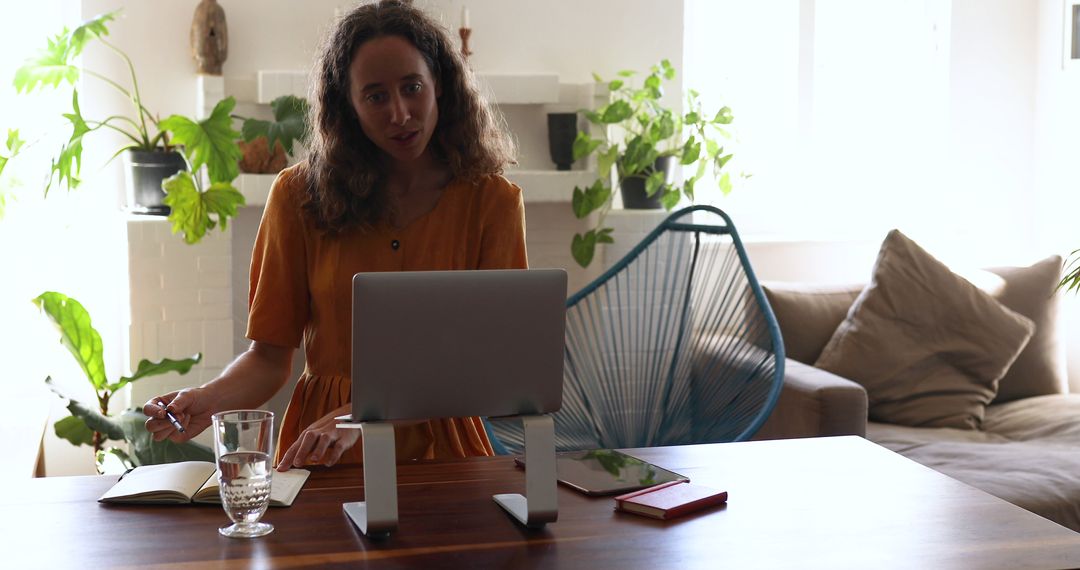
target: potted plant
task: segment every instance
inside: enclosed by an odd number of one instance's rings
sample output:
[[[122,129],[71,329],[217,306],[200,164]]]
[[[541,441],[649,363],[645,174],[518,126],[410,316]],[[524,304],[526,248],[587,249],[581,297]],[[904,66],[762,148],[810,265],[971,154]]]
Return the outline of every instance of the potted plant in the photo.
[[[641,86],[632,86],[629,80],[637,74],[633,71],[620,71],[617,79],[606,81],[594,73],[594,79],[610,91],[610,101],[602,107],[584,112],[590,123],[599,127],[601,138],[594,138],[584,131],[579,132],[574,143],[574,161],[596,154],[598,177],[590,187],[573,189],[572,206],[575,217],[582,219],[597,211],[599,215],[595,227],[583,234],[575,234],[571,247],[574,260],[584,268],[592,262],[597,244],[613,242],[610,227],[603,227],[604,218],[611,207],[614,186],[620,187],[625,208],[633,209],[663,207],[669,211],[684,197],[693,202],[695,184],[711,165],[724,195],[731,191],[730,175],[722,170],[733,155],[726,152],[716,137],[731,138],[724,126],[733,122],[732,111],[726,106],[714,113],[706,114],[698,100],[699,94],[692,89],[687,91],[685,112],[681,115],[662,104],[663,82],[674,80],[676,71],[667,59],[651,67]],[[673,183],[676,166],[694,174],[685,176],[680,186]],[[613,126],[622,132],[617,138],[610,132]]]
[[[305,142],[308,134],[307,118],[309,105],[306,99],[292,95],[284,95],[271,101],[272,120],[263,120],[235,115],[234,118],[243,121],[241,131],[243,139],[239,144],[242,152],[242,158],[239,164],[241,171],[249,173],[277,173],[287,165],[287,155],[293,155],[295,141]]]
[[[124,155],[128,170],[128,208],[137,213],[168,214],[174,232],[183,231],[185,242],[194,243],[219,223],[224,228],[229,217],[235,216],[237,206],[244,204],[243,196],[230,184],[238,174],[239,148],[234,140],[240,135],[231,128],[231,112],[236,103],[231,97],[219,102],[208,119],[197,121],[177,114],[161,119],[144,105],[134,67],[127,54],[106,39],[109,23],[116,19],[117,12],[110,12],[88,20],[72,30],[65,29],[48,41],[48,45],[17,70],[13,83],[18,93],[31,93],[40,88],[58,88],[63,82],[72,85],[72,108],[62,115],[71,125],[71,135],[52,160],[45,186],[45,194],[55,184],[70,190],[79,186],[83,144],[88,135],[103,129],[121,134],[126,139],[112,157]],[[85,117],[80,108],[78,82],[84,72],[87,77],[99,80],[123,94],[131,103],[130,113],[97,119]],[[125,62],[128,73],[125,83],[89,69],[82,70],[74,62],[90,41],[99,41]],[[205,165],[209,187],[203,188],[203,176],[194,176]]]
[[[98,406],[88,406],[74,399],[67,398],[59,391],[49,376],[45,382],[60,396],[68,399],[67,409],[73,414],[54,423],[54,429],[57,436],[77,446],[88,445],[93,447],[99,472],[121,470],[140,465],[190,460],[213,461],[213,451],[205,446],[191,441],[179,444],[166,440],[156,443],[143,425],[146,418],[140,409],[127,410],[118,416],[110,416],[108,410],[111,397],[127,385],[146,377],[173,372],[185,374],[201,360],[201,354],[178,360],[165,358],[157,362],[142,359],[133,375],[109,383],[105,373],[101,336],[92,326],[90,315],[77,300],[57,292],[44,292],[32,301],[53,321],[61,335],[61,341],[74,357],[95,391]],[[109,445],[108,441],[127,441],[131,454],[123,449]]]

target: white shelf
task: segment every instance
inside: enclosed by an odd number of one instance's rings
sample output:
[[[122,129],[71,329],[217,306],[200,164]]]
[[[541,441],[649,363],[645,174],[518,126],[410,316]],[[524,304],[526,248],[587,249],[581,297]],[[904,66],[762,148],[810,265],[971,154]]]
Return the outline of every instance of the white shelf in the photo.
[[[491,97],[493,104],[504,105],[552,104],[560,102],[560,88],[558,75],[549,73],[517,73],[513,74],[499,73],[477,74],[482,90]]]
[[[505,172],[505,176],[512,182],[522,188],[525,202],[530,203],[551,203],[568,202],[572,200],[573,190],[575,186],[583,188],[592,184],[596,178],[596,172],[585,170],[555,171],[542,170],[513,170]]]
[[[272,184],[276,178],[278,174],[252,174],[242,173],[235,181],[234,185],[237,189],[244,197],[246,206],[264,206],[266,202]]]
[[[526,203],[548,203],[571,202],[574,186],[584,187],[592,184],[596,176],[594,172],[583,170],[560,171],[520,170],[505,173],[508,179],[522,188]],[[261,206],[265,205],[271,186],[277,174],[241,174],[236,180],[234,185],[246,199],[246,206]]]

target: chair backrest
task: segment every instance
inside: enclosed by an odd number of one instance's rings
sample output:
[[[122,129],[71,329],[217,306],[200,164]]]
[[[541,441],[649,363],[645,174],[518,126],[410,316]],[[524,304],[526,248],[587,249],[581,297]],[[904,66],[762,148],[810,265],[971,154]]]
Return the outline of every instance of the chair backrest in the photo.
[[[707,206],[693,206],[673,213],[622,259],[593,282],[567,300],[563,408],[554,415],[557,450],[637,447],[746,440],[762,426],[779,396],[783,375],[784,352],[777,322],[758,283],[731,219],[719,209]],[[491,429],[509,452],[521,452],[521,427],[510,422],[496,422]]]

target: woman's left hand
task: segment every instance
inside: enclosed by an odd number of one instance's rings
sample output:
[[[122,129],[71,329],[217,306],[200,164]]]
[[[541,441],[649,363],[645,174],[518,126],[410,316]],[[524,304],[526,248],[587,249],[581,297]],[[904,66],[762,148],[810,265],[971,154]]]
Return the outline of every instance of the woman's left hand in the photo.
[[[285,453],[277,466],[277,470],[286,471],[293,467],[301,467],[311,464],[334,465],[339,461],[343,453],[357,442],[360,437],[360,429],[338,428],[336,417],[350,412],[352,406],[347,404],[318,420],[305,429]]]

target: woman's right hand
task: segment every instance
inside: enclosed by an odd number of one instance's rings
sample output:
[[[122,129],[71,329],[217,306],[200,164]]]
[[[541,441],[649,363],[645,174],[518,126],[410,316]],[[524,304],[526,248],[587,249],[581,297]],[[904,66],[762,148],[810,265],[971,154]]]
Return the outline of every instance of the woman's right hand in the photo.
[[[145,423],[146,428],[152,435],[154,441],[162,441],[166,439],[179,443],[190,440],[211,425],[211,400],[206,389],[201,387],[185,389],[153,398],[144,404],[143,412],[148,418]],[[166,416],[166,410],[172,413],[177,420],[185,429],[184,433],[179,432]]]

